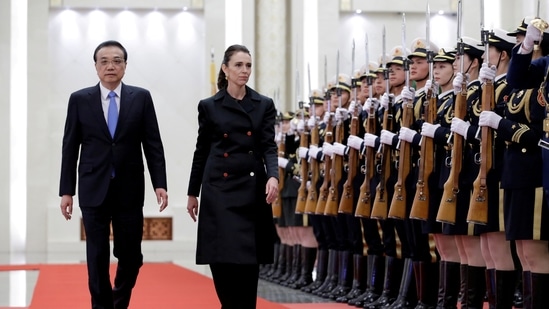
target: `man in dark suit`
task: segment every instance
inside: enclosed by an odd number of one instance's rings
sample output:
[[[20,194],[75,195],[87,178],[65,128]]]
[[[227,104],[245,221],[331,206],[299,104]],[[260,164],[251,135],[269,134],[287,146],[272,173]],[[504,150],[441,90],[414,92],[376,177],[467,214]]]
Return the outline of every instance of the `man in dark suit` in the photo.
[[[75,191],[78,160],[78,195],[86,236],[86,249],[90,292],[93,309],[117,309],[128,308],[130,297],[143,261],[141,246],[143,226],[144,180],[143,152],[146,159],[152,183],[161,212],[168,206],[167,185],[164,153],[151,94],[145,89],[126,85],[121,82],[126,69],[127,51],[118,41],[106,41],[97,46],[93,57],[100,82],[95,86],[72,93],[69,100],[63,140],[60,185],[61,211],[66,220],[71,220]],[[118,259],[114,289],[111,285],[109,272],[110,256],[109,236],[111,223],[113,235],[113,253]]]

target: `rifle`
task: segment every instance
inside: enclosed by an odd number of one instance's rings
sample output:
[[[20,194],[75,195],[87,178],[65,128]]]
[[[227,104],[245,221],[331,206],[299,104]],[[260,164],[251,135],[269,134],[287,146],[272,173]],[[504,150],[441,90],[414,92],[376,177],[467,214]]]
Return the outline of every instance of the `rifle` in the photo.
[[[375,153],[373,147],[367,147],[364,162],[364,171],[365,177],[363,182],[360,187],[360,192],[355,213],[356,218],[357,217],[369,218],[372,210],[372,203],[370,186],[370,182],[374,175],[374,171]],[[376,121],[375,116],[376,112],[374,106],[370,106],[368,113],[368,117],[366,127],[366,132],[368,133],[375,134],[376,126]],[[372,91],[372,77],[367,75],[367,81],[370,88],[370,98]]]
[[[488,203],[487,180],[487,175],[492,167],[493,145],[493,129],[487,126],[480,127],[481,132],[480,157],[480,167],[478,175],[473,184],[473,193],[471,197],[467,218],[467,222],[479,224],[486,224],[488,220]],[[495,106],[493,81],[487,80],[484,85],[481,100],[481,111],[492,111]],[[485,51],[489,50],[489,31],[483,29],[483,22],[481,22],[481,36],[485,45]],[[485,60],[489,65],[488,53],[485,53]],[[483,12],[483,1],[481,1],[482,11]]]
[[[376,193],[371,212],[371,218],[381,220],[387,219],[388,209],[388,195],[386,182],[390,176],[391,170],[391,148],[389,145],[381,144],[380,150],[376,156],[380,156],[380,162],[379,166],[380,180],[376,188]],[[382,30],[382,62],[385,84],[386,82],[386,94],[389,94],[389,71],[386,66],[386,61],[385,57],[386,51],[385,36],[385,25]],[[388,108],[384,111],[383,122],[383,129],[390,131],[393,129],[393,117],[392,110],[393,106],[392,97],[389,96]]]
[[[282,201],[281,200],[282,192],[284,187],[285,169],[281,167],[278,167],[279,179],[278,193],[277,197],[273,203],[272,202],[272,207],[273,217],[278,218],[281,216]],[[284,134],[278,145],[278,157],[285,157],[285,136]],[[282,120],[280,115],[277,115],[280,128],[280,123]]]
[[[317,202],[317,194],[316,190],[317,184],[319,180],[319,163],[315,157],[309,156],[310,174],[310,186],[309,188],[304,212],[307,214],[314,214],[316,208]],[[309,99],[312,111],[311,117],[314,117],[314,125],[310,132],[310,146],[318,146],[319,142],[319,136],[317,123],[316,119],[315,104],[316,97],[315,96],[316,91],[313,91]],[[311,90],[310,68],[308,64],[308,69],[309,91]]]
[[[411,145],[407,142],[403,140],[399,140],[400,145],[398,151],[399,149],[398,177],[394,187],[395,189],[389,210],[388,217],[395,219],[405,219],[406,213],[407,192],[405,182],[411,170]],[[412,124],[413,120],[413,101],[403,100],[402,107],[402,115],[401,126],[409,128]],[[406,77],[405,87],[409,89],[409,66],[405,45],[405,14],[403,13],[403,20],[402,24],[403,32],[403,64]]]
[[[331,177],[332,161],[331,157],[324,155],[324,179],[319,191],[318,201],[315,210],[315,214],[320,215],[324,215],[329,193],[329,189]],[[333,143],[333,126],[331,123],[332,121],[330,116],[326,124],[325,133],[325,143]],[[326,93],[326,97],[328,109],[328,113],[330,114],[331,102],[331,98],[328,90]]]
[[[425,136],[423,136],[421,141],[419,169],[418,172],[418,179],[416,185],[416,190],[409,218],[413,219],[422,220],[427,220],[429,211],[429,187],[428,180],[433,172],[434,166],[434,143],[433,139]],[[428,89],[426,99],[424,103],[423,120],[429,123],[434,123],[437,112],[437,96],[433,93],[432,89]],[[433,73],[433,53],[430,49],[430,12],[429,5],[427,5],[427,14],[426,18],[427,24],[426,28],[427,36],[427,60],[429,64],[429,76],[434,86]]]
[[[348,159],[348,171],[347,178],[343,185],[343,190],[340,202],[339,204],[338,213],[349,214],[353,214],[354,189],[353,184],[353,180],[356,175],[356,170],[358,162],[357,150],[349,146]],[[351,122],[350,134],[354,135],[358,135],[358,107],[356,107],[352,115]],[[356,94],[357,90],[357,79],[352,75],[352,88],[354,92],[355,104],[357,105],[359,104],[358,99]],[[355,43],[353,39],[352,58],[352,70],[354,70]]]
[[[319,163],[316,158],[309,157],[311,174],[310,185],[308,193],[304,212],[307,214],[314,214],[318,202],[316,189],[319,179]],[[315,121],[315,124],[310,133],[311,139],[311,145],[318,146],[319,142],[319,138],[318,127]],[[312,108],[314,109],[314,104]],[[314,110],[313,114],[314,116]]]
[[[451,163],[449,176],[443,187],[443,192],[439,208],[437,214],[436,221],[451,224],[455,224],[456,216],[457,195],[460,191],[459,186],[459,180],[462,167],[462,161],[464,137],[454,132],[451,137],[452,141],[449,145],[451,148]],[[462,40],[460,31],[461,25],[462,2],[459,0],[458,5],[458,29],[457,54],[460,58],[460,72],[463,76],[460,93],[456,96],[454,104],[454,116],[460,119],[464,119],[466,115],[467,103],[467,81],[464,72],[464,44]]]
[[[298,189],[297,199],[296,203],[296,207],[294,213],[298,214],[302,214],[304,211],[306,202],[307,194],[308,168],[307,158],[300,158],[300,185]],[[298,104],[298,110],[301,110],[301,121],[303,122],[304,126],[303,130],[300,134],[300,147],[308,148],[309,139],[307,129],[305,123],[305,112],[304,105],[302,101],[300,101],[301,97],[300,88],[300,83],[299,70],[296,73],[296,96]]]
[[[301,182],[298,191],[296,206],[295,211],[296,214],[303,214],[305,210],[305,207],[307,199],[307,193],[308,171],[308,163],[306,158],[300,158],[300,170]],[[308,148],[309,140],[309,134],[305,128],[300,135],[300,147]],[[302,118],[304,118],[304,109],[302,109]],[[304,102],[300,102],[300,106],[302,106]]]

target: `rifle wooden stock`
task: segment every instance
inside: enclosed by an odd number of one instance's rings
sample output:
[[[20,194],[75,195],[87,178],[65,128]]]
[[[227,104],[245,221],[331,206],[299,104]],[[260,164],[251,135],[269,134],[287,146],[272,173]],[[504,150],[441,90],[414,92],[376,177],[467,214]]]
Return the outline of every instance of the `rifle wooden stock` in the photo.
[[[455,224],[456,217],[457,195],[459,192],[459,184],[460,172],[462,168],[462,159],[464,138],[457,133],[453,133],[453,141],[451,153],[451,163],[449,176],[443,187],[443,193],[437,215],[436,220],[439,222],[451,224]],[[467,86],[465,80],[462,84],[462,91],[456,96],[456,100],[454,104],[454,116],[463,120],[466,114],[467,102]]]
[[[359,200],[358,198],[357,206],[355,212],[355,217],[369,218],[371,213],[372,209],[373,200],[371,195],[370,182],[374,175],[374,164],[376,159],[374,149],[371,147],[367,147],[365,152],[364,163],[364,173],[365,175],[364,180],[360,187]],[[373,134],[375,133],[375,110],[372,106],[368,112],[368,118],[366,126],[366,132]]]
[[[416,185],[416,190],[410,214],[410,219],[424,220],[428,220],[430,198],[429,197],[430,193],[428,180],[433,172],[434,166],[434,142],[432,138],[424,136],[422,138],[420,154],[420,161],[417,184]],[[433,95],[430,89],[427,94],[428,100],[424,110],[424,117],[425,121],[432,124],[436,118],[437,108],[437,98]]]
[[[298,193],[295,212],[297,214],[304,214],[307,198],[307,193],[308,171],[308,163],[306,158],[301,158],[300,161],[301,166],[300,167],[300,173],[301,181],[300,185],[298,189]],[[308,132],[304,131],[304,132],[300,134],[300,147],[308,148],[308,136],[309,136]]]
[[[389,179],[391,171],[391,146],[389,145],[381,144],[380,173],[380,180],[376,188],[376,193],[371,212],[371,218],[381,220],[387,219],[388,209],[388,201],[387,180]],[[392,127],[393,117],[391,109],[392,109],[392,104],[390,101],[388,108],[384,111],[383,126],[384,130],[392,131]]]
[[[472,194],[467,217],[467,222],[479,224],[487,224],[488,210],[487,174],[492,167],[493,143],[493,133],[492,128],[484,125],[481,129],[481,142],[480,153],[481,159],[479,173],[473,184],[473,194]],[[492,81],[486,81],[482,94],[482,111],[491,111],[494,107],[494,90]]]
[[[308,192],[307,199],[305,207],[305,214],[314,214],[317,204],[318,197],[317,186],[319,179],[319,163],[316,158],[309,157],[309,161],[311,173],[310,185]],[[315,125],[310,133],[311,139],[311,145],[318,146],[319,142],[318,128],[315,122]]]
[[[353,214],[354,198],[354,192],[353,181],[356,175],[356,171],[358,162],[358,154],[356,149],[349,147],[348,162],[348,173],[347,178],[343,186],[343,190],[340,202],[339,204],[338,213],[349,214]],[[350,134],[354,135],[358,135],[358,117],[356,113],[352,116],[351,123],[351,127]]]
[[[389,210],[388,217],[390,218],[403,220],[406,216],[406,209],[407,191],[405,182],[411,170],[411,145],[407,142],[401,139],[400,143],[399,154],[398,175],[397,182],[395,183],[393,196]],[[413,114],[413,102],[403,102],[402,107],[402,125],[409,128],[411,125]]]
[[[284,168],[278,167],[279,178],[278,195],[274,202],[272,203],[272,207],[273,217],[278,218],[281,216],[282,201],[282,197],[281,196],[284,185],[285,176],[285,172]],[[278,156],[280,157],[284,157],[285,155],[285,136],[284,134],[278,146]]]
[[[324,215],[331,216],[336,216],[338,212],[339,200],[339,191],[338,184],[342,178],[343,162],[343,157],[339,155],[334,154],[332,161],[331,177],[330,182],[329,192],[324,213]],[[343,121],[342,121],[336,125],[336,131],[335,142],[341,143],[343,139],[344,128],[343,127]]]
[[[330,156],[324,155],[324,179],[322,184],[319,190],[318,200],[315,211],[315,214],[320,215],[324,215],[329,193],[329,189],[331,181],[331,177],[332,161]],[[328,121],[325,131],[325,142],[329,143],[333,143],[333,134],[332,136],[333,127],[331,124],[331,120]]]

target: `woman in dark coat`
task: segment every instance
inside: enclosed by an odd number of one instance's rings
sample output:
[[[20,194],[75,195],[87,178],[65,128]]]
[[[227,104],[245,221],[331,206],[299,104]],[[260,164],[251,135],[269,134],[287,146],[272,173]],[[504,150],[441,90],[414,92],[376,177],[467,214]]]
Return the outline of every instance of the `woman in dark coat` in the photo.
[[[237,308],[242,309],[255,308],[258,282],[259,264],[268,264],[273,262],[273,246],[276,235],[270,203],[274,201],[278,193],[278,177],[277,148],[274,138],[274,129],[276,110],[272,99],[263,96],[246,86],[251,72],[251,56],[246,46],[234,45],[226,49],[218,79],[218,91],[214,96],[200,101],[198,105],[198,117],[199,127],[189,183],[187,211],[195,222],[198,215],[198,197],[202,187],[201,207],[198,223],[198,233],[196,259],[196,264],[209,264],[212,272],[215,288],[223,309]]]

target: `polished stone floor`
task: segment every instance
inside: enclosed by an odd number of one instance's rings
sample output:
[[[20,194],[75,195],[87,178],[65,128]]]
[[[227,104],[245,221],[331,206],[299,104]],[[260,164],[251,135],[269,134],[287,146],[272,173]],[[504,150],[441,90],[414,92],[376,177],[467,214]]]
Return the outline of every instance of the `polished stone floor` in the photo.
[[[282,303],[327,303],[334,302],[308,293],[301,292],[301,291],[289,288],[273,283],[260,279],[258,289],[258,296],[273,302]]]

